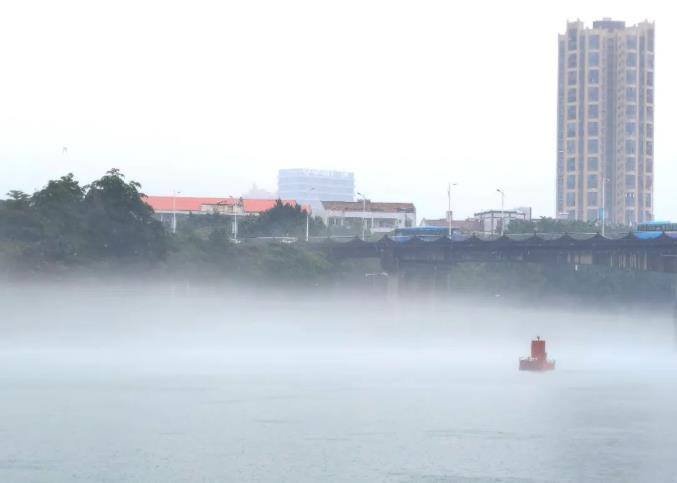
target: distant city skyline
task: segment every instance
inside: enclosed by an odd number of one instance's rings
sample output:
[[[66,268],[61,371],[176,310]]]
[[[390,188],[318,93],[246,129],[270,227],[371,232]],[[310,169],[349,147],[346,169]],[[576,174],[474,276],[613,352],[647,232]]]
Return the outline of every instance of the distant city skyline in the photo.
[[[672,135],[677,102],[677,61],[671,50],[677,43],[677,17],[670,4],[651,0],[643,2],[583,2],[487,1],[463,7],[439,0],[419,4],[378,0],[329,4],[305,1],[273,2],[168,3],[155,0],[125,1],[107,6],[79,0],[56,2],[28,0],[0,5],[0,43],[8,47],[0,51],[3,74],[0,85],[0,192],[40,189],[47,180],[72,171],[84,184],[114,166],[142,184],[144,192],[161,194],[175,191],[207,197],[246,193],[253,184],[274,192],[279,168],[294,166],[355,172],[355,188],[374,200],[415,203],[419,217],[443,218],[447,209],[447,185],[453,183],[451,206],[457,220],[501,205],[497,187],[505,192],[505,206],[532,206],[534,217],[555,215],[556,141],[557,36],[568,21],[590,22],[608,16],[631,24],[656,20],[655,169],[653,200],[654,217],[677,220],[677,136]]]

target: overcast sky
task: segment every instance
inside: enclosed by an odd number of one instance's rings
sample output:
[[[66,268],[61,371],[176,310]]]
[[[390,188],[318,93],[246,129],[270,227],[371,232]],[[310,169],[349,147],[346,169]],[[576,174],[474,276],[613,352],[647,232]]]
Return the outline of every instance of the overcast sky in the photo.
[[[147,194],[239,195],[255,184],[274,191],[278,168],[304,167],[355,171],[357,187],[375,201],[415,201],[420,216],[444,216],[447,180],[457,182],[452,201],[456,216],[467,216],[482,209],[501,206],[497,187],[505,189],[507,206],[533,206],[535,215],[553,216],[555,193],[557,34],[566,30],[566,21],[580,18],[588,24],[606,15],[633,24],[645,19],[656,20],[656,144],[655,217],[677,220],[677,22],[669,1],[651,1],[481,2],[425,1],[214,1],[52,1],[8,0],[0,3],[0,194],[14,188],[32,192],[51,178],[70,172],[86,183],[114,166],[141,183]]]

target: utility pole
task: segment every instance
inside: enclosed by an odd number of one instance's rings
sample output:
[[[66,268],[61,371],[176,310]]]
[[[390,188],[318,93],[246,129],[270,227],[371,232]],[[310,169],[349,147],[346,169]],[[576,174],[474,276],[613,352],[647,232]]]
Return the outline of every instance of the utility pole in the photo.
[[[365,238],[366,228],[365,222],[366,224],[366,197],[363,193],[357,192],[358,195],[362,197],[363,204],[362,219],[362,239],[364,242]]]
[[[179,191],[174,190],[173,192],[172,203],[172,233],[175,234],[176,232],[177,225],[176,212],[176,196],[177,194],[181,194],[181,192]]]
[[[309,226],[311,209],[310,202],[306,210],[306,230],[305,241],[309,243]],[[315,191],[315,188],[311,186],[310,191]]]
[[[237,217],[238,213],[238,207],[243,207],[242,201],[235,198],[231,195],[228,197],[233,200],[232,206],[233,208],[233,213],[234,217],[233,221],[232,230],[233,240],[237,242],[238,238],[238,221]],[[224,206],[227,206],[227,204],[224,199]],[[226,211],[224,208],[224,214]]]
[[[501,194],[501,230],[500,235],[502,236],[504,235],[505,219],[504,221],[505,215],[504,202],[505,198],[505,194],[503,190],[501,189],[499,189],[495,190]]]
[[[447,212],[448,230],[448,237],[451,238],[452,234],[452,221],[451,200],[451,187],[457,185],[457,183],[450,183],[449,181],[448,188],[448,208]]]

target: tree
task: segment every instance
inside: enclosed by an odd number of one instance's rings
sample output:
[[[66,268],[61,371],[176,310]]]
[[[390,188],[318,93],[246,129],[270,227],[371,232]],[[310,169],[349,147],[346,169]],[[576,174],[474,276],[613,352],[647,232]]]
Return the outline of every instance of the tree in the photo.
[[[284,203],[278,198],[274,207],[262,213],[257,217],[246,221],[242,223],[242,231],[245,235],[254,236],[283,236],[304,237],[306,228],[307,211],[297,204],[293,205]],[[310,218],[310,233],[322,233],[324,230],[324,225],[321,219],[317,218]]]
[[[594,222],[575,221],[565,220],[559,220],[546,217],[542,217],[536,220],[512,220],[507,227],[506,233],[510,234],[531,233],[594,233],[600,231]]]
[[[82,248],[84,227],[84,217],[83,202],[85,191],[74,178],[73,174],[69,173],[57,180],[51,180],[42,190],[35,192],[31,198],[31,205],[36,215],[40,220],[45,229],[45,248],[51,256],[62,259],[78,255]]]
[[[84,200],[87,227],[86,238],[89,249],[94,254],[101,256],[146,256],[152,258],[159,258],[165,256],[167,245],[165,232],[160,222],[153,217],[153,209],[143,201],[143,195],[140,191],[141,185],[135,181],[125,182],[123,173],[116,169],[112,169],[103,176],[86,187],[87,191]]]
[[[14,242],[36,242],[42,239],[44,235],[44,228],[30,206],[30,196],[21,191],[13,190],[6,194],[9,198],[0,202],[0,240],[6,240]]]

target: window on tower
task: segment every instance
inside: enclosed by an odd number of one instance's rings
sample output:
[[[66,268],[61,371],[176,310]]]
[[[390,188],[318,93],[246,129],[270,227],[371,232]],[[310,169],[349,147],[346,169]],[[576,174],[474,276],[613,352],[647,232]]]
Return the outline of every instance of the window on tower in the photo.
[[[600,36],[597,34],[593,34],[589,36],[589,48],[592,50],[596,50],[600,48]]]
[[[576,85],[577,83],[577,71],[575,70],[569,70],[567,73],[567,84],[570,85]]]
[[[576,205],[576,201],[575,192],[567,192],[566,201],[567,199],[567,206],[572,207]]]
[[[626,65],[629,67],[636,67],[637,65],[637,54],[634,52],[629,52],[626,57]]]
[[[569,88],[567,94],[567,98],[568,102],[576,102],[576,88]]]
[[[567,171],[572,172],[576,171],[576,161],[575,157],[570,157],[568,158],[567,159]]]
[[[575,138],[576,136],[576,123],[574,122],[571,122],[567,123],[567,137],[570,138]]]
[[[577,54],[575,53],[571,53],[568,57],[568,64],[567,64],[569,68],[576,68],[577,66]]]
[[[570,120],[575,120],[577,116],[577,106],[575,105],[571,105],[567,106],[567,118]]]
[[[575,189],[576,187],[576,176],[574,175],[568,175],[567,178],[567,188],[570,189]]]

